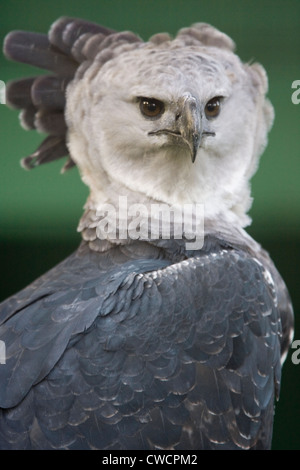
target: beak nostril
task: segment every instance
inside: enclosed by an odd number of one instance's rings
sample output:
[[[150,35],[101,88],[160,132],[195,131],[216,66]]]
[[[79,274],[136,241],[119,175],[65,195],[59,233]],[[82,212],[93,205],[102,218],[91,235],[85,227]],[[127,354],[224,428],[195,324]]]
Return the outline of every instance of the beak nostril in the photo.
[[[180,119],[181,113],[177,113],[175,117],[175,121],[178,121],[179,117]]]

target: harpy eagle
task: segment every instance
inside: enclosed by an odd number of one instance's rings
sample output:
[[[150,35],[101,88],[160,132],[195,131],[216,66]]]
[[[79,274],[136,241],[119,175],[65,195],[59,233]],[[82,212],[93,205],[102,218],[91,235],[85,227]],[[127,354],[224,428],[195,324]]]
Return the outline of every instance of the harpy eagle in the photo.
[[[284,283],[267,253],[243,230],[250,222],[247,212],[251,204],[249,180],[255,171],[273,120],[273,108],[266,98],[267,80],[264,69],[258,64],[243,64],[234,53],[234,43],[229,37],[208,24],[198,23],[180,30],[174,40],[167,34],[157,34],[145,42],[131,32],[119,33],[90,22],[64,17],[52,24],[48,35],[16,31],[6,37],[4,51],[7,58],[49,70],[49,74],[10,82],[7,88],[7,103],[20,110],[23,127],[47,132],[48,136],[34,153],[23,160],[23,166],[29,169],[64,156],[68,157],[64,170],[76,165],[90,192],[78,229],[83,237],[77,251],[30,285],[0,305],[0,338],[6,349],[6,363],[0,366],[0,449],[269,449],[271,444],[275,400],[279,395],[281,368],[290,343],[293,329],[292,306]],[[185,226],[183,217],[169,217],[169,231],[166,237],[164,211],[158,213],[158,230],[152,231],[151,209],[161,204],[166,208],[189,208],[192,224]],[[119,210],[120,201],[127,204],[125,213]]]

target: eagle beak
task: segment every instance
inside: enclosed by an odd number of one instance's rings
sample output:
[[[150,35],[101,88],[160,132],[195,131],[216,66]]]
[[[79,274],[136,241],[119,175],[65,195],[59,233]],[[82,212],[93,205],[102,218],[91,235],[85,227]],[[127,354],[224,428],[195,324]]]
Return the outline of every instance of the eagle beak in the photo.
[[[190,151],[192,163],[194,163],[196,158],[197,153],[201,142],[202,134],[202,124],[200,107],[196,99],[192,95],[188,95],[183,98],[183,103],[181,103],[179,111],[176,117],[178,133],[182,138],[187,145]]]
[[[170,136],[172,144],[183,146],[188,148],[191,156],[192,163],[194,164],[201,141],[203,135],[215,135],[214,133],[202,129],[202,122],[200,105],[196,98],[190,94],[186,94],[181,98],[177,104],[175,119],[168,128],[159,129],[148,133],[150,135],[159,135],[164,134]]]

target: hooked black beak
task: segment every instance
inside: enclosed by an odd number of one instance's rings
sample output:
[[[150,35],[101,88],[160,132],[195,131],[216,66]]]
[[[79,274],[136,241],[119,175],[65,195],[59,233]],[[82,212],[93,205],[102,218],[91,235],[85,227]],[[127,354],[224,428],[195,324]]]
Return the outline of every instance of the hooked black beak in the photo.
[[[189,96],[183,100],[182,112],[176,116],[177,118],[179,131],[184,141],[188,146],[190,151],[192,162],[194,164],[196,157],[201,140],[202,136],[202,127],[200,111],[198,104],[195,98],[191,96]]]
[[[167,134],[173,136],[176,140],[180,139],[183,144],[189,148],[192,162],[194,164],[201,141],[203,135],[215,135],[214,133],[202,129],[202,123],[200,106],[197,100],[191,95],[187,95],[182,98],[178,104],[178,108],[174,123],[170,128],[149,132],[149,135]]]

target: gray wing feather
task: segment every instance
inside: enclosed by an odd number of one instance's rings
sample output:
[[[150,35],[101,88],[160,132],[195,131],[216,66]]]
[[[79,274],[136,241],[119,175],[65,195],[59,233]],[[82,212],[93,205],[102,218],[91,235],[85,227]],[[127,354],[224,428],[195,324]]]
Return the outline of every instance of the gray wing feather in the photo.
[[[2,411],[4,417],[0,426],[0,441],[3,448],[45,448],[153,449],[158,448],[188,449],[207,448],[269,448],[271,439],[274,397],[280,381],[280,343],[281,325],[273,291],[265,281],[264,267],[244,252],[218,249],[208,254],[201,253],[175,263],[161,255],[160,249],[154,259],[134,259],[127,250],[120,247],[104,254],[89,252],[87,248],[73,255],[30,288],[2,305],[3,321],[0,339],[7,338],[8,352],[7,371],[0,367],[2,408],[15,406]],[[16,413],[30,426],[21,434],[14,431],[18,427]]]

